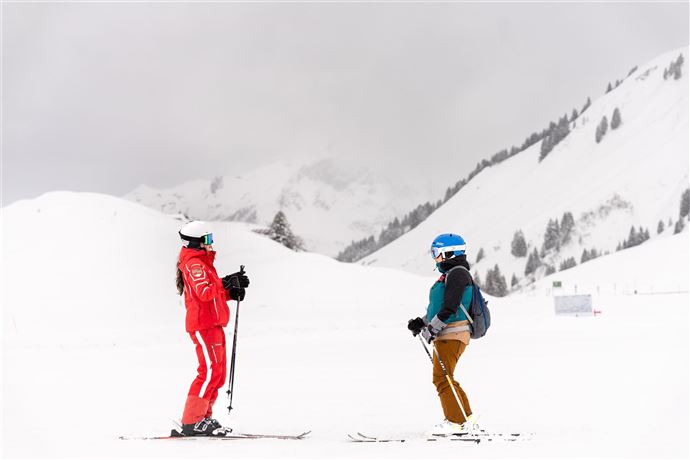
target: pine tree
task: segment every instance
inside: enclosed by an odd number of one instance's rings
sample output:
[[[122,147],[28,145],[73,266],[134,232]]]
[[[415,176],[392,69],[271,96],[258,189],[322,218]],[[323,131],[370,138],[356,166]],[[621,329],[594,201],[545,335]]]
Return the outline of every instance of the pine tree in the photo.
[[[612,86],[610,82],[608,84],[605,92],[606,94],[612,91]]]
[[[493,270],[491,267],[487,272],[484,284],[482,286],[483,291],[491,295],[496,295],[495,292],[496,288],[493,275]]]
[[[615,107],[612,117],[611,124],[611,128],[612,130],[616,129],[620,126],[621,122],[621,117],[619,108]]]
[[[544,237],[543,250],[545,252],[550,250],[554,248],[558,250],[560,247],[560,231],[558,221],[557,219],[549,219],[545,233]]]
[[[269,229],[268,236],[275,241],[290,249],[297,251],[304,251],[302,240],[293,233],[289,224],[286,216],[282,211],[278,211],[274,218],[272,223]]]
[[[515,232],[511,245],[511,254],[516,257],[525,257],[527,254],[527,245],[522,231],[520,230]]]
[[[570,128],[567,113],[559,119],[557,124],[552,122],[551,122],[542,141],[539,160],[541,162],[553,149],[561,141],[569,134]]]
[[[684,61],[683,55],[681,54],[680,54],[675,63],[674,70],[673,69],[674,79],[676,80],[680,79],[682,76],[682,65]]]
[[[573,231],[575,226],[575,222],[572,213],[568,212],[565,212],[562,217],[560,227],[560,240],[563,245],[567,244],[570,240]]]
[[[582,109],[580,112],[580,115],[586,111],[591,105],[591,101],[589,97],[588,96],[587,100]]]
[[[599,255],[596,249],[592,248],[589,252],[587,249],[584,249],[582,254],[580,263],[583,263],[596,258],[600,256]]]
[[[622,242],[621,248],[624,249],[630,248],[638,245],[642,243],[650,238],[650,233],[648,229],[643,229],[640,225],[639,229],[635,229],[632,225],[627,239]]]
[[[513,272],[511,280],[511,288],[513,288],[519,284],[519,281],[515,274]]]
[[[371,236],[358,241],[354,241],[337,255],[336,259],[343,262],[355,262],[375,251],[378,247],[374,237]]]
[[[580,262],[581,264],[586,262],[591,259],[589,259],[589,251],[586,249],[584,249],[581,255]]]
[[[622,244],[623,249],[625,249],[636,246],[638,244],[639,238],[636,229],[632,225],[627,239],[623,241],[623,246]]]
[[[501,273],[499,268],[497,264],[496,264],[493,269],[489,269],[486,276],[486,282],[484,286],[484,289],[488,294],[501,297],[507,295],[508,291],[506,282],[505,278]]]
[[[668,68],[664,68],[664,80],[668,79],[672,74],[675,80],[682,78],[682,65],[684,61],[684,57],[681,53],[676,60],[671,62]]]
[[[567,269],[575,267],[577,264],[574,258],[572,257],[571,257],[561,262],[559,269],[559,271],[567,270]]]
[[[676,223],[674,227],[674,234],[677,234],[681,232],[684,228],[685,224],[683,219],[679,219]]]
[[[657,228],[657,234],[662,234],[665,229],[665,228],[664,224],[662,220],[659,220]]]
[[[608,121],[606,116],[604,116],[599,124],[596,129],[595,135],[595,139],[598,144],[601,140],[602,140],[606,133],[608,128]]]
[[[532,253],[528,257],[528,259],[525,268],[525,275],[528,276],[533,273],[538,269],[541,264],[541,260],[538,253],[536,248],[534,248]]]
[[[401,226],[397,218],[393,222],[389,223],[386,229],[382,230],[379,236],[379,246],[382,247],[393,241],[399,237],[404,233],[404,229]]]
[[[496,295],[500,297],[507,295],[508,291],[507,284],[505,278],[502,274],[497,264],[496,264],[494,268],[494,278],[497,291]]]
[[[539,161],[542,161],[550,152],[553,148],[553,140],[551,135],[546,135],[543,139],[541,144],[540,151]]]
[[[343,262],[354,262],[368,255],[378,249],[377,245],[373,236],[357,241],[354,241],[337,255],[336,259]]]
[[[570,120],[570,122],[572,122],[576,120],[578,116],[578,113],[576,109],[573,109]]]
[[[476,261],[475,263],[479,263],[485,256],[484,249],[482,248],[480,248],[477,254]]]
[[[686,218],[690,213],[690,187],[682,193],[681,198],[679,214],[680,219]]]
[[[545,274],[545,276],[548,276],[556,272],[556,270],[554,266],[550,265],[546,265]]]

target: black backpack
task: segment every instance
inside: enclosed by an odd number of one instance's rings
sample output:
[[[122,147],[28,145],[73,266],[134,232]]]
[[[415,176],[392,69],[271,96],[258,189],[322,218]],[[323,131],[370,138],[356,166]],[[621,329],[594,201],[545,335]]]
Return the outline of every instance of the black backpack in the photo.
[[[473,339],[477,339],[483,337],[486,333],[491,324],[490,312],[488,308],[488,303],[483,296],[479,287],[472,279],[472,299],[470,304],[469,311],[460,302],[460,307],[468,318],[470,325],[470,337]],[[464,266],[457,266],[452,269],[461,268],[469,272]]]

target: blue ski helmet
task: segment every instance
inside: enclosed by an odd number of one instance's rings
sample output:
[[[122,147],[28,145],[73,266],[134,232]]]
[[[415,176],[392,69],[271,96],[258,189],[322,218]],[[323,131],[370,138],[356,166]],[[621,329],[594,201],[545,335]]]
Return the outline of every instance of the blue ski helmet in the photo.
[[[432,258],[436,259],[441,254],[452,252],[454,257],[464,255],[466,247],[465,240],[459,235],[450,233],[446,233],[437,236],[433,241],[431,245],[431,252]]]

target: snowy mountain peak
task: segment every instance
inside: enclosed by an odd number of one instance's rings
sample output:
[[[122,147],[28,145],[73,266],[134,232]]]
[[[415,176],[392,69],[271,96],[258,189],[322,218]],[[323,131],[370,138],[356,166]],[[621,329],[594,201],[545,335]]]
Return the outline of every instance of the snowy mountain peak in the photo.
[[[242,174],[230,174],[207,180],[192,181],[167,190],[159,190],[142,185],[124,197],[169,214],[181,213],[196,219],[241,221],[263,225],[270,223],[277,211],[283,210],[295,233],[304,239],[307,250],[334,255],[350,242],[376,232],[390,220],[406,211],[410,202],[428,199],[441,192],[420,180],[411,185],[397,183],[391,178],[366,166],[344,159],[325,157],[305,163],[294,161],[279,161]]]

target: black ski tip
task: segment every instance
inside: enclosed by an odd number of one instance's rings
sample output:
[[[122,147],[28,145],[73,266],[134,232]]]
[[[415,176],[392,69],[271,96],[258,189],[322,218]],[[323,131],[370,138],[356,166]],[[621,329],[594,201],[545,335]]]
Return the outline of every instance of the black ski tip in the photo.
[[[170,437],[184,437],[184,435],[180,432],[174,429],[172,429],[170,435]]]

